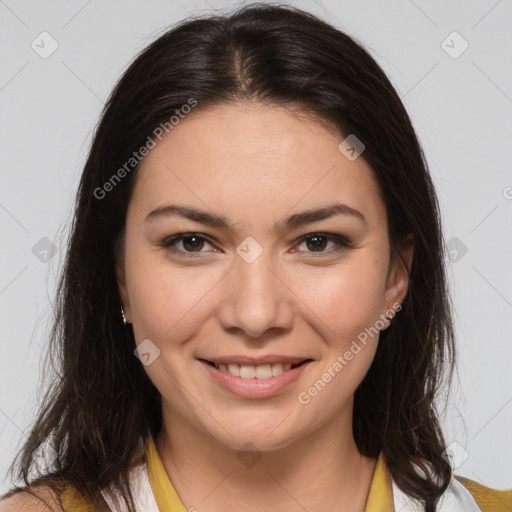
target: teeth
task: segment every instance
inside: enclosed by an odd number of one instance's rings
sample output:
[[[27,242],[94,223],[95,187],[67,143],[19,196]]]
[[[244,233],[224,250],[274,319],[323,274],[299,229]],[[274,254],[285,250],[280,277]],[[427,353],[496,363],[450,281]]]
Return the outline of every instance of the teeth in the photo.
[[[272,377],[271,364],[266,364],[268,365],[264,365],[256,367],[255,372],[255,377],[258,379],[267,379]]]
[[[256,377],[256,367],[252,366],[242,365],[240,367],[240,377],[244,379],[251,379]]]
[[[276,376],[280,375],[283,371],[283,364],[279,363],[275,363],[277,364],[273,364],[271,367],[272,376]]]
[[[221,371],[230,373],[231,375],[245,379],[252,379],[254,378],[263,380],[278,376],[285,371],[290,370],[292,366],[291,363],[281,363],[267,364],[258,366],[231,364],[228,365],[220,363],[222,364],[215,364],[216,368]]]
[[[229,364],[227,370],[230,374],[239,377],[240,375],[240,367],[236,364]]]

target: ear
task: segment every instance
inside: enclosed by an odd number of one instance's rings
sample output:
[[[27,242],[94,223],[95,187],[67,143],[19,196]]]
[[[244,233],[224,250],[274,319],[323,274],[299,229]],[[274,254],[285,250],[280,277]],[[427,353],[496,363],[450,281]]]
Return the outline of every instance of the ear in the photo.
[[[116,262],[115,266],[116,278],[118,286],[118,289],[126,320],[129,323],[131,323],[131,311],[124,267],[124,257],[123,253],[124,241],[124,233],[117,240],[115,246]]]
[[[389,310],[396,304],[395,308],[402,303],[407,293],[409,286],[409,275],[412,267],[414,250],[414,237],[412,233],[399,242],[395,252],[392,256],[388,273],[383,307]]]
[[[127,323],[131,323],[131,313],[129,297],[126,282],[124,270],[120,263],[116,263],[116,278],[117,280],[119,293],[125,316]]]

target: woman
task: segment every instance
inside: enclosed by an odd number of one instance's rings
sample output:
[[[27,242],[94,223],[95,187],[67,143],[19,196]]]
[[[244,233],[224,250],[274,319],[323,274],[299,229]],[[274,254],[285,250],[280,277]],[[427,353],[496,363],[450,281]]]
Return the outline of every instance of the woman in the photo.
[[[290,7],[252,5],[229,16],[187,20],[152,43],[126,71],[107,102],[81,179],[52,339],[61,359],[62,378],[50,391],[21,455],[18,469],[27,486],[3,500],[0,510],[37,510],[43,499],[52,510],[209,511],[229,510],[474,511],[512,510],[511,492],[493,490],[453,474],[433,400],[449,381],[454,365],[453,331],[445,278],[442,236],[436,194],[410,120],[388,78],[364,49],[345,34],[309,14]],[[37,451],[51,445],[55,463],[29,482]]]

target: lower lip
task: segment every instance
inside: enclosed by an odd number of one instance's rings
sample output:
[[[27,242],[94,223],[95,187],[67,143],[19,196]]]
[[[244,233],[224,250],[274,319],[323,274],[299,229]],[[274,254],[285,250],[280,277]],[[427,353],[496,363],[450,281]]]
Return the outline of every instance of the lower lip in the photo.
[[[299,366],[283,372],[279,375],[268,379],[255,379],[257,378],[245,379],[232,375],[228,372],[224,372],[217,369],[204,361],[200,361],[210,375],[223,387],[235,395],[245,398],[263,398],[270,397],[279,393],[298,379],[310,362],[306,362]]]

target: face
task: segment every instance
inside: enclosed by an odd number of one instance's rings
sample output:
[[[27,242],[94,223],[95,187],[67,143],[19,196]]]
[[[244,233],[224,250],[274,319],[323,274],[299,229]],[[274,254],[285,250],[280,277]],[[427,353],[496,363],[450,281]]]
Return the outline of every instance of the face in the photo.
[[[272,450],[298,440],[344,418],[351,418],[354,392],[371,365],[378,342],[378,332],[389,324],[384,315],[395,312],[408,288],[406,267],[390,256],[386,210],[376,180],[362,157],[350,161],[337,147],[345,137],[295,110],[253,104],[249,105],[223,105],[189,114],[147,155],[139,171],[127,214],[123,264],[118,265],[118,283],[127,321],[132,323],[137,344],[141,344],[145,369],[162,396],[163,417],[176,418],[235,450],[250,442],[264,450]],[[409,246],[402,255],[410,265],[412,250]]]

